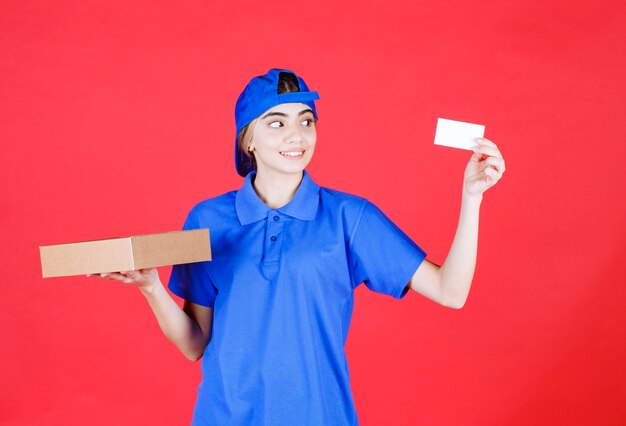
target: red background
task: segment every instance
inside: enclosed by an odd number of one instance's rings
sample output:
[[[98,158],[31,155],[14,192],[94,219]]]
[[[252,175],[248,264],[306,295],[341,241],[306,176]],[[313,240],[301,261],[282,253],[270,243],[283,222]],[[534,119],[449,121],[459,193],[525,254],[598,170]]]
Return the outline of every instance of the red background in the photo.
[[[180,229],[188,211],[196,202],[241,186],[232,163],[235,99],[248,80],[272,67],[292,68],[320,93],[318,145],[310,171],[317,183],[367,197],[378,205],[438,262],[443,261],[453,237],[459,210],[462,173],[470,153],[432,145],[437,116],[486,124],[486,136],[499,144],[508,164],[504,179],[487,193],[482,207],[478,267],[469,300],[460,312],[441,307],[412,292],[401,302],[359,288],[347,346],[355,401],[362,425],[433,425],[626,424],[626,283],[624,278],[626,121],[625,58],[625,8],[622,1],[464,1],[172,2],[12,1],[0,5],[0,140],[2,297],[0,301],[0,423],[26,425],[178,425],[190,422],[200,366],[186,360],[162,335],[140,292],[121,284],[78,277],[41,280],[38,245]],[[161,280],[169,278],[169,268],[160,268]]]

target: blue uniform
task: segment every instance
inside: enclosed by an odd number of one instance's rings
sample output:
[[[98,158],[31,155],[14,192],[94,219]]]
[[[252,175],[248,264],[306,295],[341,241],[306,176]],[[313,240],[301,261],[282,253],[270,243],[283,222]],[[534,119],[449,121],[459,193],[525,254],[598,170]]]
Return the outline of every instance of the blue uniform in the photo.
[[[252,186],[253,172],[248,174],[241,189],[198,203],[189,214],[183,229],[210,228],[213,261],[174,266],[169,283],[172,292],[194,303],[214,308],[212,335],[202,359],[203,378],[199,388],[193,419],[195,425],[357,425],[358,421],[350,387],[348,367],[344,349],[353,309],[354,289],[363,282],[369,289],[401,299],[406,293],[408,282],[426,254],[375,206],[365,199],[317,186],[305,170],[301,185],[290,203],[279,209],[271,209],[258,198]]]

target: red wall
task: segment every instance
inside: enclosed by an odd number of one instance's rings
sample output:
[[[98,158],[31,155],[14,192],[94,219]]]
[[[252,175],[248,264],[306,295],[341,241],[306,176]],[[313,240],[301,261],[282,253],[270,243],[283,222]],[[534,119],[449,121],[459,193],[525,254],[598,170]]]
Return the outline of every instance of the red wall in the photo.
[[[115,283],[78,277],[41,280],[38,245],[179,229],[194,203],[240,186],[232,161],[235,99],[249,78],[275,66],[295,69],[319,95],[318,149],[309,171],[319,184],[365,196],[377,204],[438,262],[442,262],[453,238],[460,201],[461,177],[470,152],[432,145],[437,116],[486,124],[486,136],[499,144],[508,164],[504,179],[486,194],[482,209],[478,267],[469,301],[461,311],[445,309],[413,293],[400,302],[359,287],[347,348],[356,403],[362,425],[553,425],[626,424],[626,283],[624,277],[626,160],[625,7],[622,1],[446,1],[181,2],[158,6],[156,2],[10,1],[0,5],[0,216],[3,275],[0,305],[0,423],[26,425],[181,425],[190,421],[200,365],[186,361],[161,334],[147,304],[137,290]],[[164,281],[170,269],[160,269]]]

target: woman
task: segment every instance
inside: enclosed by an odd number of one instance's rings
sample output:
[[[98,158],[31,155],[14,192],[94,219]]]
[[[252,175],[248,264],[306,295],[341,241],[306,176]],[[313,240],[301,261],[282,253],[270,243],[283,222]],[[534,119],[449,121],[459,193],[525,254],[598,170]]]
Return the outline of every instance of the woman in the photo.
[[[344,348],[352,313],[354,289],[362,282],[370,289],[400,299],[411,289],[444,306],[460,309],[468,296],[476,259],[479,210],[483,193],[500,179],[506,166],[496,145],[486,139],[479,139],[465,171],[461,212],[457,231],[448,256],[441,268],[425,259],[425,253],[368,200],[315,185],[305,170],[315,150],[317,116],[314,101],[320,98],[298,76],[287,70],[271,69],[266,75],[253,78],[239,97],[236,107],[235,163],[238,173],[245,178],[243,188],[199,203],[190,211],[183,229],[207,227],[211,230],[213,261],[173,266],[168,288],[186,301],[182,310],[168,294],[154,269],[105,274],[101,276],[136,285],[147,299],[165,335],[191,360],[202,358],[203,379],[199,390],[192,424],[281,425],[358,425],[349,382],[349,374]]]

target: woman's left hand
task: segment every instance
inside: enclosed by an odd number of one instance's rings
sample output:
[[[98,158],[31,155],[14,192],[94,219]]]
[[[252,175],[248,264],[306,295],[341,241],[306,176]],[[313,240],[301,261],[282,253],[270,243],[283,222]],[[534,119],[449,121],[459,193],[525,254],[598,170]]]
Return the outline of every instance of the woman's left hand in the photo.
[[[477,196],[481,195],[500,180],[505,170],[505,162],[496,144],[485,138],[478,138],[476,141],[478,145],[474,148],[474,152],[465,170],[464,177],[464,190],[468,195]]]

